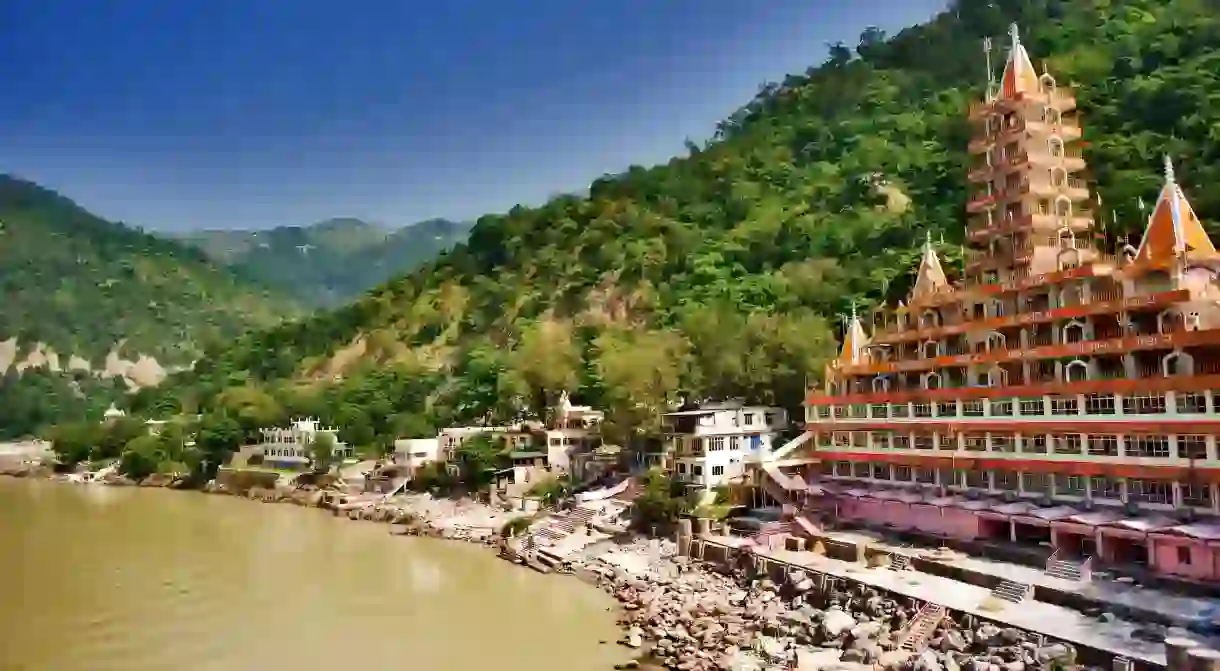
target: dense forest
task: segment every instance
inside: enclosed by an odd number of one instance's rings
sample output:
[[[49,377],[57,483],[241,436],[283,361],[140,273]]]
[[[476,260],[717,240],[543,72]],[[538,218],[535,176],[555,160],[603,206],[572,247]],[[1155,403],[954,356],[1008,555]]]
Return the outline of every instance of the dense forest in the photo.
[[[237,273],[292,296],[310,307],[333,307],[349,301],[392,278],[409,272],[466,239],[472,224],[431,218],[393,231],[355,218],[337,218],[304,227],[288,226],[262,231],[215,230],[186,233],[181,238],[204,251],[209,258],[228,266]]]
[[[256,424],[306,412],[343,426],[348,442],[386,446],[394,436],[426,435],[440,424],[545,414],[563,389],[608,411],[607,438],[624,442],[646,438],[655,428],[656,412],[679,398],[739,396],[794,407],[834,349],[841,318],[853,301],[863,307],[906,295],[921,241],[931,233],[950,269],[959,263],[966,195],[967,105],[982,96],[987,77],[982,42],[989,37],[1002,48],[1008,23],[1019,22],[1026,46],[1063,83],[1077,84],[1094,180],[1114,216],[1108,244],[1140,230],[1136,200],[1156,197],[1161,153],[1170,154],[1199,215],[1213,224],[1220,213],[1220,194],[1208,188],[1220,175],[1220,15],[1209,0],[961,0],[928,23],[889,37],[871,28],[853,45],[834,44],[825,63],[764,86],[755,98],[723,122],[712,139],[662,166],[637,167],[595,181],[586,197],[569,196],[479,219],[467,244],[341,309],[244,337],[227,347],[211,349],[193,373],[132,399],[132,408],[146,413],[204,412],[203,450],[220,453]]]

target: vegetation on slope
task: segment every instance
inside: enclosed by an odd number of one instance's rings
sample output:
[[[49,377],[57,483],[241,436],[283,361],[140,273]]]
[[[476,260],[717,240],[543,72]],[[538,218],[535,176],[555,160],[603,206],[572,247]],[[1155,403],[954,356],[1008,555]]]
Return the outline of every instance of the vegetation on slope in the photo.
[[[657,411],[677,397],[741,396],[793,406],[834,349],[839,316],[855,301],[861,306],[905,296],[924,234],[943,240],[947,269],[959,264],[966,195],[967,105],[984,91],[983,37],[1003,46],[1008,23],[1016,20],[1034,58],[1044,57],[1060,82],[1079,84],[1091,162],[1107,206],[1118,210],[1111,236],[1139,233],[1136,197],[1152,200],[1160,183],[1159,155],[1171,155],[1201,217],[1214,222],[1220,213],[1220,193],[1202,187],[1220,179],[1220,21],[1206,0],[962,0],[931,22],[887,39],[876,30],[865,31],[854,51],[835,44],[826,63],[762,88],[758,96],[722,124],[713,140],[666,164],[596,180],[588,197],[563,196],[543,205],[480,218],[467,245],[337,311],[243,338],[231,347],[215,350],[168,395],[142,394],[133,405],[142,411],[201,410],[216,421],[309,412],[343,426],[349,442],[387,444],[393,436],[424,435],[438,424],[543,413],[564,388],[608,410],[608,437],[626,441],[650,435]]]
[[[50,423],[84,417],[96,418],[126,388],[121,378],[97,379],[111,351],[134,361],[138,355],[153,357],[165,368],[189,365],[207,345],[232,341],[250,328],[270,326],[296,310],[290,302],[253,289],[230,272],[212,265],[197,250],[98,218],[61,195],[12,176],[0,175],[0,341],[17,340],[16,362],[0,371],[0,438],[24,435]],[[85,360],[93,371],[76,369],[62,373],[33,367],[18,374],[16,367],[37,343],[43,343],[58,355],[61,370]]]
[[[314,306],[335,306],[351,300],[395,276],[407,273],[466,239],[472,225],[440,219],[427,220],[392,231],[354,218],[339,218],[321,222],[308,227],[280,227],[265,231],[206,231],[183,234],[181,238],[203,250],[207,256],[262,284],[293,295],[301,301]]]
[[[74,354],[97,364],[120,342],[126,355],[142,354],[156,357],[163,365],[186,364],[199,355],[206,345],[231,341],[251,327],[268,327],[292,312],[291,305],[250,288],[231,273],[209,263],[199,251],[96,217],[57,193],[11,176],[0,175],[0,290],[5,299],[0,314],[0,340],[16,337],[23,346],[43,341],[63,357]]]

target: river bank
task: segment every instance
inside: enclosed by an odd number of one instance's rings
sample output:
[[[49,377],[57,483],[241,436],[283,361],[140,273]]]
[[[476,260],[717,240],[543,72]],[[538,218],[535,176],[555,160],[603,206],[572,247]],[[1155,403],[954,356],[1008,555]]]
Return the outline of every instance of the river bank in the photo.
[[[864,671],[880,667],[892,671],[1044,671],[1070,664],[1075,652],[1063,644],[1044,645],[1019,629],[998,627],[964,614],[948,614],[928,632],[926,648],[916,651],[904,646],[921,604],[885,596],[864,585],[839,585],[821,589],[798,571],[781,584],[756,574],[746,565],[732,570],[705,565],[677,556],[674,542],[625,534],[590,546],[565,562],[564,570],[612,595],[621,606],[622,645],[638,650],[642,658],[665,668],[693,671],[799,668],[826,671]],[[352,494],[310,486],[258,488],[235,492],[213,482],[202,491],[214,495],[229,495],[257,501],[323,509],[346,519],[385,523],[398,533],[450,539],[496,548],[507,557],[501,532],[508,521],[527,515],[501,511],[476,501],[437,499],[425,494],[396,495]],[[101,481],[112,486],[172,487],[182,483],[162,477],[136,483],[111,473]],[[620,668],[639,668],[643,662],[632,662]]]

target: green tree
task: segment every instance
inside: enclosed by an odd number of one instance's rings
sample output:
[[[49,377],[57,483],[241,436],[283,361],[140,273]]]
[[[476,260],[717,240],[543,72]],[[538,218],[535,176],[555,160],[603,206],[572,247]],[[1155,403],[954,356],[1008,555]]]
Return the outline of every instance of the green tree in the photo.
[[[310,441],[308,452],[310,464],[315,472],[325,472],[337,461],[335,452],[336,444],[334,436],[328,433],[316,433]]]

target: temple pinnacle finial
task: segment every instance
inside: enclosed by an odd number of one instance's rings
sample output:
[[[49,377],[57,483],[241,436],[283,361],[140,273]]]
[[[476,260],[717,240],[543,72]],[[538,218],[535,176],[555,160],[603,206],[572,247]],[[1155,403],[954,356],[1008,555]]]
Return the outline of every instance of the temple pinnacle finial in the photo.
[[[1171,158],[1166,154],[1164,157],[1164,174],[1166,182],[1171,184],[1175,182],[1175,176]]]
[[[1019,30],[1017,23],[1014,22],[1009,25],[1009,33],[1011,40],[1011,45],[1014,50],[1020,45]]]
[[[932,248],[932,236],[931,231],[925,231],[925,250]]]
[[[851,302],[851,321],[854,323],[857,319],[857,304],[854,298]]]

